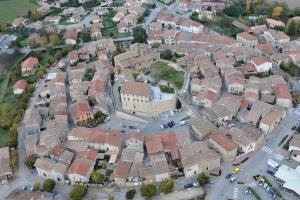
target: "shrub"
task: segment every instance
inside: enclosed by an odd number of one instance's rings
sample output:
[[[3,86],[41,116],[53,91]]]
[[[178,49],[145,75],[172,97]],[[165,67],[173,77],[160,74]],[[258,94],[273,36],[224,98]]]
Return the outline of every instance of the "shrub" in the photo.
[[[146,197],[150,198],[154,196],[156,193],[156,186],[153,184],[149,184],[147,185],[142,185],[140,189],[141,195],[142,197]]]
[[[160,183],[160,192],[166,194],[171,193],[173,191],[174,187],[174,181],[171,179],[163,181]]]
[[[43,187],[44,191],[48,192],[52,192],[55,186],[55,181],[51,179],[46,179],[43,184]]]
[[[133,199],[136,193],[136,191],[137,190],[133,189],[126,192],[126,199],[131,200],[129,199]]]

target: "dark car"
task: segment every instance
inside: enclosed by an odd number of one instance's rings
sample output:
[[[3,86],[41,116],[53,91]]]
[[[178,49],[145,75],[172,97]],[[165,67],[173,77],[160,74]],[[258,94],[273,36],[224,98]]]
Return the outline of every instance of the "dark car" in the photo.
[[[232,176],[230,172],[229,174],[226,175],[225,178],[228,179]]]
[[[164,129],[168,128],[169,127],[168,124],[163,124]]]
[[[184,188],[188,189],[186,188],[192,188],[194,186],[193,183],[187,183],[189,184],[186,184],[185,183]]]
[[[274,176],[275,173],[271,170],[268,170],[266,171],[269,175]]]
[[[175,123],[176,122],[172,121],[168,123],[168,125],[171,129],[175,124]]]

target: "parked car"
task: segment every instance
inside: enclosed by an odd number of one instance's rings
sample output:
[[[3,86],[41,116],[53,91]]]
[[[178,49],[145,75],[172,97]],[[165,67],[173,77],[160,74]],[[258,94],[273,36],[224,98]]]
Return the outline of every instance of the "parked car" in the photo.
[[[230,172],[229,174],[226,175],[225,178],[228,179],[232,176]]]
[[[274,176],[275,173],[271,170],[268,170],[266,171],[269,175]]]
[[[237,167],[232,170],[232,174],[236,174],[240,172],[240,168],[238,167]]]
[[[171,129],[174,125],[175,127],[175,122],[173,121],[172,121],[168,123],[168,125]]]
[[[185,183],[184,188],[188,189],[186,188],[192,188],[194,186],[193,183],[187,183],[189,184],[186,184]]]
[[[233,183],[238,179],[234,176],[231,178],[230,177],[230,182]]]

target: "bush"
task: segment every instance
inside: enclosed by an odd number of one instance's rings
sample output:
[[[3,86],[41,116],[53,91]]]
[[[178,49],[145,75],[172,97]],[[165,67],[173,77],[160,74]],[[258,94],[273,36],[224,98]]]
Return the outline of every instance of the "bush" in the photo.
[[[174,187],[174,181],[171,179],[163,181],[160,183],[160,192],[166,194],[171,193],[173,191]]]
[[[35,182],[33,186],[33,191],[36,191],[40,189],[41,187],[41,183],[39,182]]]
[[[69,197],[73,200],[79,200],[83,199],[86,194],[88,189],[87,188],[87,187],[80,185],[77,185],[73,186],[73,187],[70,193],[69,192]]]
[[[24,163],[28,168],[33,169],[34,169],[34,165],[38,157],[35,155],[30,155],[26,157]]]
[[[204,185],[208,184],[209,178],[206,174],[202,172],[203,173],[198,174],[197,179],[198,182],[200,186],[204,186]]]
[[[136,193],[136,191],[137,190],[133,189],[126,192],[126,199],[131,200],[129,199],[133,199]]]
[[[14,150],[10,152],[10,156],[11,164],[13,169],[16,170],[18,166],[18,159],[19,159],[18,155],[18,151],[16,150]]]
[[[149,184],[147,185],[142,185],[140,188],[141,196],[144,197],[150,198],[154,196],[155,194],[156,196],[156,186],[153,184]]]
[[[104,176],[100,173],[96,171],[93,171],[90,177],[90,181],[93,183],[94,183],[98,184],[103,182],[104,178]]]
[[[52,192],[55,186],[55,181],[51,179],[46,179],[43,184],[43,190],[47,192]]]

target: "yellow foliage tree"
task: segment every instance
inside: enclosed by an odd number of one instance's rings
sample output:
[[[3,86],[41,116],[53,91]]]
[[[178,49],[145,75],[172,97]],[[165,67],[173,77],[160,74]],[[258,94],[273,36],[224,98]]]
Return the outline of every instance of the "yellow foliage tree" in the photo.
[[[53,33],[49,36],[49,40],[52,47],[53,46],[57,45],[57,44],[59,41],[59,36],[58,38],[57,34]]]
[[[277,7],[274,7],[272,14],[273,17],[277,17],[281,16],[282,13],[284,9],[280,6],[275,6]]]
[[[41,47],[46,47],[48,45],[48,41],[47,37],[43,36],[40,37],[38,42]]]

